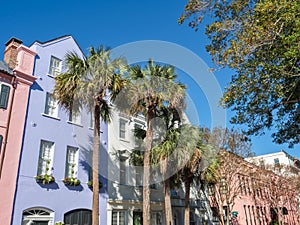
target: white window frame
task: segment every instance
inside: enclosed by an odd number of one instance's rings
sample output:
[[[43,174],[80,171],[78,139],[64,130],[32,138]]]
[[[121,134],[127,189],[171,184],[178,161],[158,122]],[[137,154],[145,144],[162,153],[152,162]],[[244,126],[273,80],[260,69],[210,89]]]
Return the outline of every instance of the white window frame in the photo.
[[[81,125],[81,114],[80,110],[78,111],[71,110],[69,114],[69,122],[74,124]]]
[[[127,171],[127,159],[123,157],[121,157],[121,159],[119,161],[120,168],[119,169],[119,176],[120,176],[119,180],[120,184],[125,185],[127,184],[127,179],[128,181],[127,176],[128,172]],[[122,166],[123,168],[120,167]]]
[[[127,120],[120,118],[119,123],[119,137],[121,140],[125,140],[126,138],[126,126]],[[123,129],[122,124],[124,124],[124,128]],[[122,134],[124,134],[124,138],[123,136]]]
[[[55,100],[52,93],[48,92],[46,94],[45,106],[44,111],[44,115],[46,115],[50,117],[57,118],[58,114],[58,104],[57,100]]]
[[[54,219],[54,212],[51,211],[43,208],[32,208],[30,209],[25,210],[24,209],[23,214],[26,212],[29,212],[30,215],[23,215],[22,224],[25,225],[29,225],[33,223],[35,221],[39,221],[48,222],[48,225],[53,225]]]
[[[52,77],[55,77],[61,72],[62,68],[62,60],[54,56],[52,56],[50,57],[49,70],[48,75]]]
[[[136,186],[141,187],[139,186],[143,186],[143,168],[140,166],[136,166],[135,169],[135,182]]]
[[[78,176],[78,170],[79,152],[79,148],[71,146],[67,146],[66,157],[65,175],[66,178],[77,178]],[[71,151],[73,151],[75,152],[71,159]],[[73,169],[73,174],[72,172]]]
[[[7,106],[4,107],[0,106],[1,109],[7,109],[7,108],[10,103],[9,100],[10,102],[10,92],[12,87],[8,84],[6,83],[2,83],[0,80],[0,98],[2,98],[1,93],[2,95],[2,85],[7,86],[9,89],[8,95],[6,100],[6,104],[5,105]]]
[[[163,224],[162,221],[163,220],[162,213],[161,211],[152,211],[150,214],[150,224],[153,225],[161,225]]]
[[[89,115],[90,115],[90,122],[89,127],[90,129],[94,129],[94,113],[92,110]]]
[[[135,136],[135,132],[134,132],[133,133],[135,143],[135,147],[140,147],[142,142],[144,141],[142,139]],[[139,128],[142,129],[146,126],[145,125],[141,123],[137,123],[137,121],[134,125],[134,130],[135,131],[135,129]]]
[[[39,155],[38,166],[37,175],[52,175],[53,160],[54,154],[54,147],[55,143],[51,141],[43,140],[41,140],[40,145],[40,150]],[[47,169],[48,167],[48,171]]]
[[[123,210],[112,210],[112,216],[111,220],[112,218],[111,223],[113,225],[123,225],[127,224],[127,211]],[[124,216],[124,223],[122,224],[120,220],[121,216],[120,218],[121,214],[125,215]],[[116,213],[117,217],[117,219],[116,217],[117,221],[114,221],[114,213]],[[115,222],[117,223],[114,223]]]

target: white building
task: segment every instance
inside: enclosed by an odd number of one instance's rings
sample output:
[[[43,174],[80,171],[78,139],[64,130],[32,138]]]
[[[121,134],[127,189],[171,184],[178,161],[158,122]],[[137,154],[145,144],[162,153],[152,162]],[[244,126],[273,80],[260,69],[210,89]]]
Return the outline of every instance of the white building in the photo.
[[[266,154],[244,159],[259,166],[268,169],[270,169],[277,173],[281,174],[286,171],[284,171],[277,169],[283,166],[286,167],[294,168],[295,170],[294,171],[299,173],[300,171],[300,162],[297,158],[290,155],[286,152],[286,151],[282,150],[280,152],[270,153],[271,154]]]
[[[108,175],[108,204],[107,225],[138,225],[142,219],[142,204],[143,190],[142,186],[143,180],[143,168],[131,165],[130,160],[130,154],[133,150],[138,148],[143,145],[143,141],[135,137],[134,133],[134,129],[138,127],[146,130],[146,124],[144,116],[130,117],[114,110],[112,118],[112,122],[108,125],[108,152],[109,156]],[[158,175],[153,172],[151,188],[151,225],[165,225],[164,201],[163,185]],[[204,224],[204,220],[208,218],[205,200],[201,201],[199,193],[200,188],[191,188],[191,214],[190,212],[191,225]],[[184,193],[183,189],[171,191],[174,225],[180,225],[184,223]]]

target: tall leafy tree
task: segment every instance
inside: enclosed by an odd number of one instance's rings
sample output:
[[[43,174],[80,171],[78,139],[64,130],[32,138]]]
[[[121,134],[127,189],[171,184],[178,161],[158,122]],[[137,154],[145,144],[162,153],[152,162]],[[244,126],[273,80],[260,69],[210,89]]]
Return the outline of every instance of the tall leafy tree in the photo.
[[[263,134],[266,129],[275,129],[272,135],[274,143],[288,143],[290,147],[300,142],[300,21],[300,5],[298,1],[290,0],[281,1],[277,0],[229,0],[189,0],[178,23],[188,21],[190,26],[197,29],[205,16],[211,16],[209,23],[206,28],[206,33],[211,42],[206,48],[217,65],[230,67],[234,72],[231,81],[224,94],[222,101],[224,105],[237,113],[230,122],[237,124],[247,124],[247,134]]]
[[[90,48],[89,55],[81,57],[75,53],[68,53],[65,60],[68,67],[67,71],[55,77],[55,81],[54,94],[59,104],[69,112],[75,112],[83,108],[84,108],[93,113],[94,119],[93,155],[93,161],[92,165],[93,173],[93,192],[92,215],[92,225],[99,225],[99,162],[100,140],[100,122],[101,118],[106,123],[110,122],[110,109],[109,102],[114,100],[126,82],[122,77],[121,74],[127,66],[123,58],[110,59],[110,50],[102,46],[98,49]]]
[[[130,68],[129,76],[131,83],[125,87],[124,96],[126,98],[120,98],[120,104],[117,104],[117,107],[121,107],[121,111],[127,110],[131,115],[144,114],[146,121],[146,125],[145,147],[143,161],[143,168],[144,172],[143,183],[143,225],[150,225],[150,155],[153,144],[153,123],[155,118],[160,110],[165,107],[174,108],[180,108],[184,106],[185,88],[182,84],[176,81],[176,75],[172,66],[155,64],[151,59],[144,68],[137,65]]]

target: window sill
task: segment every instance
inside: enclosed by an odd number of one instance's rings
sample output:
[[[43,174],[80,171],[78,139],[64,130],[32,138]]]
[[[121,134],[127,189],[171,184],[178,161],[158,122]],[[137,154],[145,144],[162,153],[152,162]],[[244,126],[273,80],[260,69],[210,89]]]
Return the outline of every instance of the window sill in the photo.
[[[57,117],[52,116],[44,113],[42,113],[42,116],[47,117],[52,119],[59,120],[60,122],[61,119]]]
[[[55,78],[56,76],[51,74],[48,74],[46,75],[52,78]]]
[[[129,143],[131,142],[127,140],[122,138],[119,138],[119,140],[123,142]]]
[[[83,125],[70,121],[67,121],[67,123],[80,127],[83,127]]]

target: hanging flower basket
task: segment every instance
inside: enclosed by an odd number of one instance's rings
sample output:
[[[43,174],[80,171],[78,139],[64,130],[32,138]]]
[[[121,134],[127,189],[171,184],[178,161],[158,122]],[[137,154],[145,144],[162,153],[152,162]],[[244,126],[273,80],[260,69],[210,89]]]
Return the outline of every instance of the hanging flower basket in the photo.
[[[72,186],[76,186],[80,185],[81,181],[79,179],[75,178],[71,178],[67,177],[68,178],[63,179],[64,184],[67,185]]]
[[[37,175],[35,178],[37,183],[45,184],[49,184],[55,182],[55,178],[51,175],[46,174],[44,175]]]

